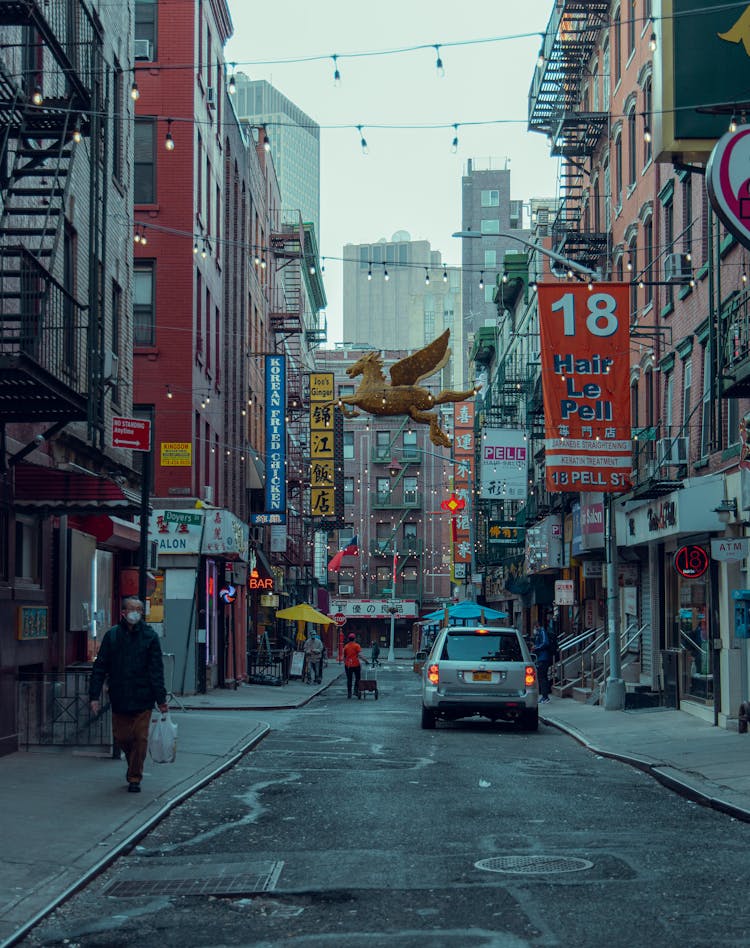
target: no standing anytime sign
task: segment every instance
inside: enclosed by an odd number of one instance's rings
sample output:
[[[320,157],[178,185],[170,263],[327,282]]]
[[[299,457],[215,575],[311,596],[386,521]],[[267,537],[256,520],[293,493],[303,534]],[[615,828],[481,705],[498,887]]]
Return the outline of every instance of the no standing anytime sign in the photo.
[[[112,420],[112,447],[116,447],[142,451],[149,451],[151,446],[151,424],[149,420],[115,416]]]

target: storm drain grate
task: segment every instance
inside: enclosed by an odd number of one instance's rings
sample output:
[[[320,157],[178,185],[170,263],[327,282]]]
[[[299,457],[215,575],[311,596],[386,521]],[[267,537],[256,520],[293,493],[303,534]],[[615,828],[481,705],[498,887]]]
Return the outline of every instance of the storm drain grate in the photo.
[[[105,895],[120,898],[161,895],[168,896],[190,896],[203,895],[228,896],[247,895],[274,890],[284,864],[283,861],[277,861],[260,871],[230,872],[218,875],[205,875],[199,878],[139,878],[114,880],[102,891]]]
[[[594,864],[582,858],[541,855],[530,855],[526,856],[517,856],[495,857],[479,860],[473,864],[477,869],[493,872],[524,874],[539,874],[573,872],[591,869]]]

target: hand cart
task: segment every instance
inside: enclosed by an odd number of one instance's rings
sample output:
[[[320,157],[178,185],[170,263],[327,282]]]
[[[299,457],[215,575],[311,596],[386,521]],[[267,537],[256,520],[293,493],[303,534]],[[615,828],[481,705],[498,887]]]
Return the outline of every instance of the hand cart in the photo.
[[[377,701],[379,693],[378,691],[377,670],[369,663],[363,670],[359,683],[358,694],[358,698],[364,698],[367,693],[372,693]]]

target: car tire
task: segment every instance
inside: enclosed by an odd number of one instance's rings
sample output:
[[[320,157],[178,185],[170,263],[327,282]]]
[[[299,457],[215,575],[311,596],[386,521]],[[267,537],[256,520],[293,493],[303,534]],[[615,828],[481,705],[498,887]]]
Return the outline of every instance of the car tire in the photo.
[[[435,729],[436,725],[436,717],[434,713],[423,706],[422,708],[421,721],[421,725],[422,729]]]
[[[539,721],[538,712],[538,708],[523,710],[522,712],[520,720],[521,727],[523,730],[533,732],[538,730]]]

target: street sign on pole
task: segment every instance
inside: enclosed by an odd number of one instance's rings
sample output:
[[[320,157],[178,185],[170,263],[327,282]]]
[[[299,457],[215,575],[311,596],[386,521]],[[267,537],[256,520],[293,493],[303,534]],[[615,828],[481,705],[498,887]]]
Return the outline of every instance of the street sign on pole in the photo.
[[[333,620],[337,627],[343,627],[346,623],[347,619],[346,615],[340,612],[337,612],[332,616]]]
[[[140,451],[151,451],[151,421],[144,419],[115,416],[112,419],[112,447],[123,448]]]

